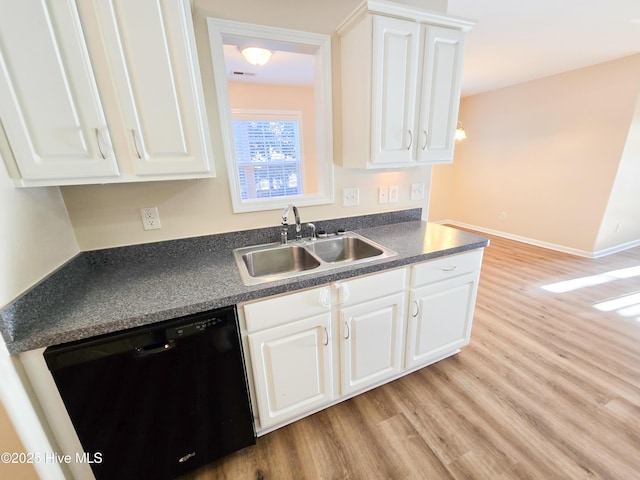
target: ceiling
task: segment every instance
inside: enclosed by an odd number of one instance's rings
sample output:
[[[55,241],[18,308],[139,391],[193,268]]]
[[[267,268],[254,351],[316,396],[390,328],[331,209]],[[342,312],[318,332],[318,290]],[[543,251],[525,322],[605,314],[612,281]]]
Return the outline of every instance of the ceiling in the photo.
[[[448,0],[447,14],[477,21],[477,25],[468,33],[462,83],[462,95],[466,96],[600,63],[640,52],[640,0]],[[290,83],[309,83],[311,75],[308,63],[301,74],[305,79],[291,77],[297,61],[294,56],[273,55],[269,68],[249,66],[236,50],[226,52],[230,77],[237,81],[266,81],[277,72],[288,72]],[[338,12],[345,2],[357,5],[361,0],[326,0],[326,8],[342,18],[343,14]],[[417,5],[441,0],[395,0],[404,3]],[[239,71],[257,74],[241,78],[232,71]],[[349,10],[354,6],[348,5],[343,8]]]
[[[314,81],[314,59],[313,55],[295,52],[289,52],[276,48],[271,48],[267,41],[251,42],[251,46],[259,46],[271,49],[273,53],[267,64],[262,66],[255,66],[248,63],[241,54],[238,46],[231,44],[224,44],[223,48],[228,81],[246,83],[271,83],[281,85],[301,85],[312,86]]]
[[[462,95],[466,96],[600,63],[640,52],[640,0],[530,0],[526,1],[506,0],[448,0],[448,14],[475,20],[478,24],[468,33],[462,83]]]

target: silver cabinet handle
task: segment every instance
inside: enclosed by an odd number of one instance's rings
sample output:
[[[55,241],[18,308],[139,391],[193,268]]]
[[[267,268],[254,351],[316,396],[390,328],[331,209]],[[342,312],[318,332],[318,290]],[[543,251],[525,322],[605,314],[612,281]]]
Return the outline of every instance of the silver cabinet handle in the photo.
[[[329,342],[329,338],[328,331],[326,327],[324,327],[325,340],[324,345],[324,346],[328,346]]]
[[[410,136],[410,142],[408,147],[407,150],[410,150],[412,146],[413,138],[412,131],[410,130],[408,130],[408,132]]]
[[[102,146],[101,148],[99,129],[97,128],[95,128],[96,141],[99,152],[102,158],[102,159],[106,159],[105,153],[103,151]]]
[[[423,152],[426,149],[428,141],[428,135],[426,130],[423,131],[425,138],[425,140],[423,145],[422,148]]]
[[[134,129],[130,130],[132,131],[133,142],[136,153],[139,159],[142,159],[139,148],[138,149],[137,138],[136,133]]]
[[[415,299],[414,301],[415,309],[415,313],[414,313],[411,315],[415,318],[418,316],[419,312],[419,305],[417,301]]]
[[[446,267],[442,268],[442,271],[447,272],[455,271],[457,268],[457,266],[448,266],[450,267]]]
[[[344,338],[349,340],[350,332],[348,321],[345,321],[346,336]]]

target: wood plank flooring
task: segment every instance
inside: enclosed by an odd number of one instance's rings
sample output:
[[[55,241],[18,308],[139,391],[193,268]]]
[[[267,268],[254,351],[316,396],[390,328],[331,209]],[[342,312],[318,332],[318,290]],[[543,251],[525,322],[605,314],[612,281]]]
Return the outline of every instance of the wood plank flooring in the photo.
[[[184,480],[239,479],[490,479],[494,480],[521,479],[640,479],[640,298],[624,309],[601,311],[593,305],[640,292],[640,247],[599,259],[585,259],[492,236],[485,254],[470,345],[457,355],[259,438],[257,444],[186,476]],[[556,293],[541,288],[546,285],[585,277],[607,282]]]

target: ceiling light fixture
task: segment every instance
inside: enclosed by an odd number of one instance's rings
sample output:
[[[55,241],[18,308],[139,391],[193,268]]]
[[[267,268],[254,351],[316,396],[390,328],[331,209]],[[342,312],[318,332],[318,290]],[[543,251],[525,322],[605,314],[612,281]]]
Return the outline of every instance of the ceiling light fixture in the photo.
[[[261,66],[266,64],[269,60],[272,54],[270,50],[264,48],[256,47],[247,47],[240,50],[245,59],[251,64],[257,66]]]
[[[455,134],[455,140],[460,141],[466,139],[467,137],[461,121],[458,121],[457,126],[457,128]]]

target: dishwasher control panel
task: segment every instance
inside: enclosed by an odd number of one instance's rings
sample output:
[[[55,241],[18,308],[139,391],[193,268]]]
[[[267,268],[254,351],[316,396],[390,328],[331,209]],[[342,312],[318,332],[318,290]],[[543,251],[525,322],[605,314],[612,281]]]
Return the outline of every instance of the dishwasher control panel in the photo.
[[[223,318],[213,317],[174,327],[170,327],[165,330],[166,338],[168,340],[183,338],[206,330],[212,328],[214,328],[226,320]]]

